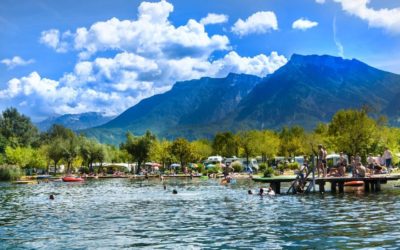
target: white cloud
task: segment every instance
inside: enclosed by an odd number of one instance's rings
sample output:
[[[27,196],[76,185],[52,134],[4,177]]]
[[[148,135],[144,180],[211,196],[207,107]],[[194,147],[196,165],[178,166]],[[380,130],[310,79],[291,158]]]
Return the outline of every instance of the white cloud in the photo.
[[[88,28],[82,26],[72,33],[67,31],[60,36],[60,31],[56,30],[42,32],[41,42],[58,51],[62,48],[78,51],[79,59],[74,68],[69,72],[65,72],[61,78],[52,80],[40,76],[36,71],[24,77],[11,79],[4,90],[0,90],[0,103],[13,103],[29,111],[34,117],[41,117],[52,114],[77,113],[92,111],[103,112],[110,115],[118,114],[145,98],[169,90],[175,82],[195,79],[206,76],[213,77],[225,77],[229,72],[251,74],[262,76],[271,73],[287,62],[285,57],[273,51],[270,55],[259,54],[253,57],[242,57],[231,49],[228,38],[223,35],[215,35],[211,36],[206,32],[204,24],[191,19],[184,25],[176,27],[169,22],[168,18],[174,7],[165,1],[153,3],[144,2],[140,4],[137,20],[121,20],[113,18],[103,22],[96,22]],[[212,59],[212,54],[217,51],[230,51],[220,59]],[[103,51],[106,53],[96,54]]]
[[[368,0],[333,0],[336,2],[341,3],[342,9],[348,13],[358,17],[365,21],[367,21],[370,27],[383,28],[388,31],[395,33],[400,33],[400,7],[390,9],[386,8],[378,9],[378,10],[368,7],[368,4],[371,2]]]
[[[8,69],[13,69],[15,67],[19,66],[23,66],[34,63],[34,61],[33,59],[25,60],[22,58],[18,56],[14,56],[14,57],[10,59],[6,58],[2,60],[1,59],[1,64],[2,63],[7,66]]]
[[[309,20],[304,18],[300,18],[292,23],[292,28],[294,29],[298,29],[303,30],[303,31],[317,26],[318,24],[318,22],[312,21]]]
[[[325,0],[314,0],[317,2],[315,3],[324,4],[325,2]]]
[[[212,70],[216,70],[212,75],[220,77],[226,76],[229,72],[236,73],[243,73],[255,75],[262,77],[266,76],[268,74],[272,73],[282,66],[287,63],[287,58],[281,55],[276,52],[272,52],[269,56],[262,54],[252,57],[243,57],[239,56],[236,52],[232,51],[223,58],[217,60],[212,63]]]
[[[200,23],[204,25],[214,24],[225,23],[228,21],[228,16],[223,14],[221,14],[209,13],[208,15],[200,20]]]
[[[49,30],[43,31],[41,32],[41,36],[39,40],[40,43],[44,44],[49,47],[54,49],[56,52],[60,53],[64,53],[68,51],[68,43],[65,41],[70,38],[73,35],[68,31],[64,32],[61,36],[60,31],[56,29],[51,29]]]
[[[240,36],[243,36],[254,33],[260,34],[265,33],[271,30],[278,30],[278,22],[275,13],[270,11],[260,11],[262,12],[257,12],[250,16],[244,21],[242,19],[238,19],[232,28],[232,32]]]
[[[344,48],[342,44],[338,38],[337,35],[336,18],[336,16],[334,16],[333,23],[333,36],[334,42],[336,46],[338,51],[338,55],[341,57],[344,57]]]

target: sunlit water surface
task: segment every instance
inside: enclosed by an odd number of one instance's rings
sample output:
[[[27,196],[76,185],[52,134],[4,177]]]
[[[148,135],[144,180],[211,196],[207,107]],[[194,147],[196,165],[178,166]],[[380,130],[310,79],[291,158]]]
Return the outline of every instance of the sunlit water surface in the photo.
[[[228,186],[221,186],[217,180],[166,180],[167,190],[164,190],[160,180],[142,180],[115,179],[87,181],[83,184],[73,183],[44,183],[36,185],[13,185],[9,183],[0,183],[0,249],[115,249],[126,248],[169,249],[230,249],[234,248],[283,249],[291,248],[320,249],[373,248],[400,249],[400,190],[390,185],[384,186],[382,192],[374,194],[347,193],[343,195],[320,194],[304,195],[281,195],[273,197],[262,197],[247,194],[247,190],[252,189],[254,193],[261,185],[250,180],[243,180]],[[47,198],[53,192],[57,197],[52,201]],[[178,195],[172,194],[172,189],[178,189]]]

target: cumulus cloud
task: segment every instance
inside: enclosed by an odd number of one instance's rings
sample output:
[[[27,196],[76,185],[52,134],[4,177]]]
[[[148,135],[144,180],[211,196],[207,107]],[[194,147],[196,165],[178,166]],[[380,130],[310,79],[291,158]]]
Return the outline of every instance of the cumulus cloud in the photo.
[[[324,4],[325,2],[325,0],[314,0],[317,2],[315,3]]]
[[[68,43],[67,41],[72,35],[69,30],[60,35],[60,31],[56,29],[51,29],[49,30],[43,31],[41,32],[41,36],[39,40],[39,42],[49,47],[54,49],[56,52],[60,53],[64,53],[68,51]]]
[[[22,58],[18,56],[14,56],[13,58],[6,58],[2,60],[1,61],[2,64],[6,65],[8,69],[12,69],[18,66],[23,66],[34,63],[34,61],[33,59],[25,60]]]
[[[201,22],[191,19],[181,26],[173,26],[168,19],[170,14],[173,10],[173,6],[165,1],[152,3],[142,2],[138,9],[138,16],[136,20],[120,20],[116,18],[94,23],[89,27],[79,27],[73,32],[68,31],[63,33],[57,30],[46,31],[42,33],[41,42],[59,52],[61,48],[68,50],[74,50],[79,53],[79,59],[74,67],[70,72],[66,72],[58,79],[48,79],[35,72],[24,77],[11,79],[0,93],[0,99],[8,103],[16,103],[25,108],[34,110],[36,116],[41,115],[88,112],[93,111],[101,112],[111,115],[117,115],[146,97],[165,92],[170,89],[175,82],[199,78],[204,76],[215,77],[225,77],[229,72],[251,74],[262,76],[271,73],[287,62],[285,57],[273,51],[270,55],[259,54],[253,57],[243,57],[231,50],[228,37],[221,35],[209,35],[205,29],[205,23],[212,24],[212,19]],[[217,51],[222,52],[227,51],[225,56],[218,59],[213,59],[212,54]]]
[[[396,33],[400,33],[400,7],[396,8],[388,9],[390,8],[375,9],[368,7],[370,0],[333,0],[336,2],[340,3],[343,10],[352,15],[356,16],[365,21],[367,21],[370,27],[382,28],[390,32]]]
[[[278,30],[278,22],[275,13],[270,11],[260,11],[262,12],[257,12],[250,16],[244,21],[242,19],[238,19],[235,23],[232,28],[232,32],[240,36],[243,36],[254,33],[259,34],[265,33],[271,30]]]
[[[200,23],[204,25],[214,24],[225,23],[228,21],[228,16],[223,14],[221,14],[209,13],[208,15],[200,20]]]
[[[300,18],[292,23],[292,28],[294,29],[298,29],[303,30],[303,31],[317,26],[318,24],[318,22],[312,21],[309,20],[304,18]]]
[[[279,68],[287,63],[287,58],[282,55],[278,55],[278,52],[273,52],[268,56],[262,54],[252,57],[243,57],[239,56],[236,52],[232,51],[221,59],[217,60],[212,63],[212,68],[216,71],[212,73],[215,76],[226,76],[229,72],[238,73],[243,73],[255,75],[262,77],[274,72]]]

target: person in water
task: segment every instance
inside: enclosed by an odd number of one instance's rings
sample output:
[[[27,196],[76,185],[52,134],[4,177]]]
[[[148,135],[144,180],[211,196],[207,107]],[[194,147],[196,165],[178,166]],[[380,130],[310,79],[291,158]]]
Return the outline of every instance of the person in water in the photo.
[[[178,193],[176,189],[175,188],[172,192],[173,194],[177,194]]]
[[[260,188],[258,195],[263,196],[264,192],[263,188]]]
[[[273,190],[271,186],[268,188],[268,190],[267,194],[271,196],[274,196],[275,195],[275,191]]]
[[[251,195],[253,194],[252,190],[248,190],[248,194]]]
[[[54,200],[55,198],[55,197],[52,193],[49,197],[50,200]]]

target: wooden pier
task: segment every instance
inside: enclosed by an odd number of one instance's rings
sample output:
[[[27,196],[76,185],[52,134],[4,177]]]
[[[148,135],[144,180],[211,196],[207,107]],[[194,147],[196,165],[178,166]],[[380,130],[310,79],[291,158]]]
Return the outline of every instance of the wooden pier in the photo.
[[[372,175],[374,176],[359,178],[361,177],[334,177],[314,178],[315,185],[319,186],[319,192],[325,192],[325,184],[330,182],[331,188],[331,192],[334,193],[338,192],[340,193],[344,193],[345,182],[359,181],[363,181],[363,187],[365,192],[376,192],[381,190],[381,184],[385,184],[389,181],[396,181],[400,179],[400,175]],[[292,183],[296,180],[296,176],[279,176],[277,177],[266,178],[260,177],[253,177],[252,180],[257,182],[270,183],[271,186],[275,193],[280,194],[281,192],[281,183]],[[310,178],[307,178],[306,181],[312,183],[314,179]]]

